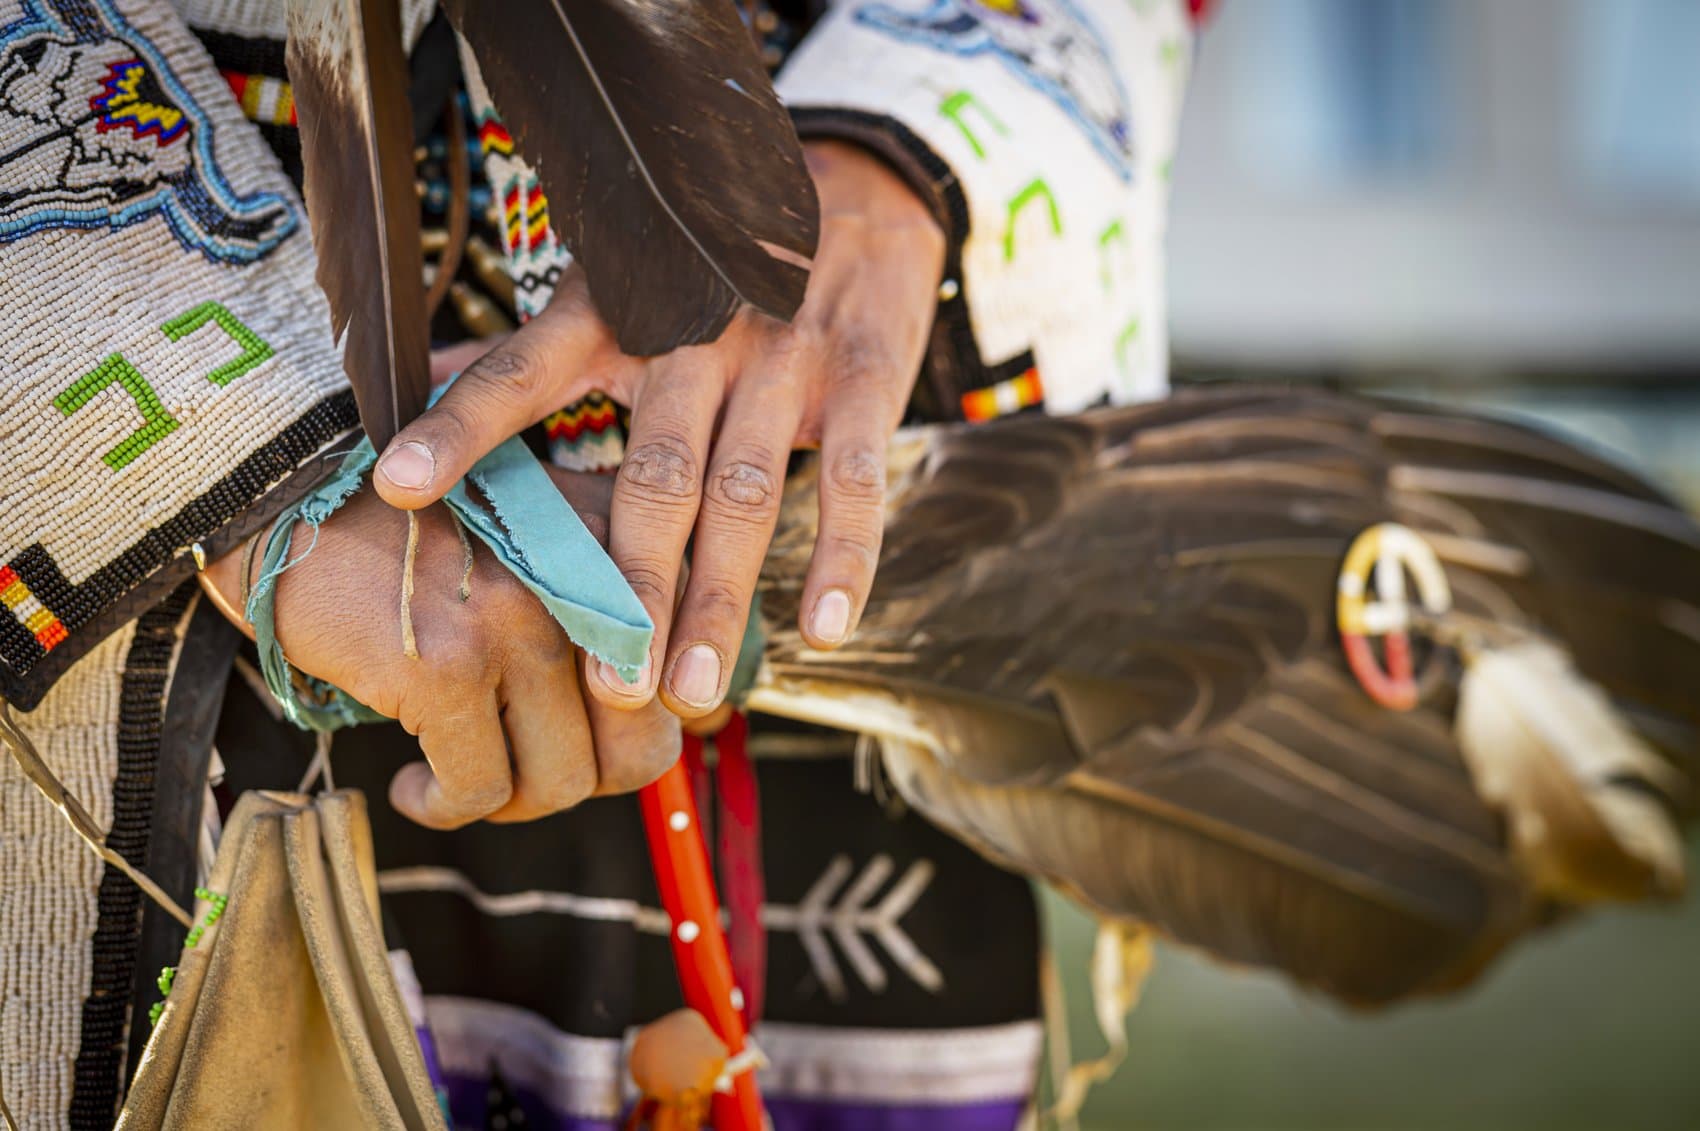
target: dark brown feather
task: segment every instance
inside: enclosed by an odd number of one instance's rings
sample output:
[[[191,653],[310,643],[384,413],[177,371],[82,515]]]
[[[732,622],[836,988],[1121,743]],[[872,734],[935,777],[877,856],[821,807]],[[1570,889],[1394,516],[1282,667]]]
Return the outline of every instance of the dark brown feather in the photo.
[[[287,56],[302,141],[306,200],[318,261],[317,278],[330,303],[334,335],[344,343],[344,362],[367,434],[380,452],[399,429],[424,410],[429,390],[429,345],[407,91],[408,82],[397,0],[290,0]]]
[[[801,304],[818,235],[818,204],[796,135],[731,0],[445,0],[444,8],[471,46],[493,100],[527,160],[535,164],[549,203],[551,221],[586,274],[592,299],[629,354],[650,355],[718,337],[741,302],[787,321]]]
[[[1496,631],[1542,634],[1563,645],[1653,745],[1693,775],[1700,755],[1700,527],[1639,478],[1539,432],[1494,421],[1321,394],[1220,390],[1179,394],[1163,404],[923,432],[896,445],[882,568],[856,638],[839,653],[812,653],[795,631],[798,596],[816,531],[813,467],[792,478],[763,582],[768,648],[752,706],[886,735],[887,768],[916,807],[995,858],[1050,878],[1105,914],[1134,918],[1232,961],[1275,967],[1344,999],[1367,1004],[1463,984],[1520,932],[1552,919],[1554,904],[1517,866],[1498,811],[1479,795],[1452,728],[1461,665],[1443,653],[1420,709],[1404,715],[1375,706],[1346,671],[1333,623],[1336,576],[1349,543],[1368,525],[1393,520],[1416,529],[1441,553],[1461,614]]]

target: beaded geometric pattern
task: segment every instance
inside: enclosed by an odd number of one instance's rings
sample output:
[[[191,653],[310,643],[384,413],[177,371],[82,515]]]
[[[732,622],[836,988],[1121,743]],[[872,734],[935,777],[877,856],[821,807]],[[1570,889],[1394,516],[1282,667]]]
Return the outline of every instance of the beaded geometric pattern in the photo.
[[[351,426],[346,388],[295,192],[222,78],[169,5],[145,0],[0,0],[0,278],[5,281],[6,334],[0,336],[0,450],[7,468],[0,489],[0,686],[11,692],[36,663],[195,542],[207,538]]]
[[[545,421],[551,461],[557,466],[577,471],[610,472],[617,469],[624,452],[624,432],[616,404],[604,394],[592,393],[574,404],[549,416]]]
[[[180,244],[218,262],[247,263],[263,257],[296,227],[298,216],[285,196],[271,191],[240,192],[227,180],[214,147],[214,128],[201,97],[182,80],[163,52],[128,22],[111,0],[28,0],[18,18],[0,28],[0,239],[13,242],[55,228],[118,229],[161,217]]]
[[[514,141],[498,116],[469,51],[462,42],[461,57],[487,179],[493,191],[494,221],[501,238],[505,262],[515,285],[515,304],[522,322],[544,309],[571,257],[550,227],[546,200],[534,170],[516,154]]]

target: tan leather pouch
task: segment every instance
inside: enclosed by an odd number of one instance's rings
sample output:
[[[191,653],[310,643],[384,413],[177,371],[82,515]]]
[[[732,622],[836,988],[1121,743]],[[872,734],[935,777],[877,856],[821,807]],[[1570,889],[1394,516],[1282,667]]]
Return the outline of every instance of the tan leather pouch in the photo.
[[[381,930],[372,838],[364,796],[356,790],[317,793],[252,792],[242,795],[227,822],[205,890],[223,898],[221,912],[203,900],[192,917],[146,875],[106,845],[104,835],[85,807],[62,784],[0,698],[0,742],[29,780],[108,866],[118,868],[189,931],[162,1014],[147,1044],[117,1125],[123,1131],[253,1129],[445,1129],[447,1123],[431,1086],[417,1038],[394,980]],[[0,1127],[16,1127],[0,1095]]]
[[[265,792],[242,795],[227,824],[206,889],[225,896],[224,911],[183,954],[162,1014],[143,1055],[117,1126],[125,1131],[177,1128],[358,1128],[415,1129],[445,1127],[418,1044],[390,970],[381,931],[370,827],[362,794],[343,789],[315,796]],[[196,907],[196,921],[204,923],[211,908],[204,902]]]

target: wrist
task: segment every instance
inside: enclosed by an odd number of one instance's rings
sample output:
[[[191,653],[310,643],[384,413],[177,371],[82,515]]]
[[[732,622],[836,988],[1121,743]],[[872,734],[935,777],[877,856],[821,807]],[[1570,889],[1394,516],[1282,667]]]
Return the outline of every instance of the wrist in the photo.
[[[257,565],[259,541],[270,528],[266,527],[241,542],[226,554],[210,562],[197,576],[197,580],[207,597],[225,618],[251,638],[254,632],[246,617],[245,607],[252,571]]]
[[[837,210],[846,210],[878,220],[883,227],[911,227],[934,234],[942,243],[945,230],[938,213],[916,181],[878,149],[852,139],[836,137],[818,137],[804,141],[805,157],[820,194],[824,222]]]

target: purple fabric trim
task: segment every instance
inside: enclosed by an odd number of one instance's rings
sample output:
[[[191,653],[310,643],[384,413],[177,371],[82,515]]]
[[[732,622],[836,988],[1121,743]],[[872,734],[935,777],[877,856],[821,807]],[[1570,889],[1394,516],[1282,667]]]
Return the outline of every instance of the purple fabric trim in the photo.
[[[993,1101],[973,1104],[935,1105],[910,1104],[896,1105],[809,1100],[775,1097],[766,1101],[775,1131],[1010,1131],[1017,1126],[1025,1107],[1024,1100]]]
[[[1014,1099],[968,1104],[875,1104],[773,1097],[766,1102],[775,1131],[1014,1131],[1026,1106],[1024,1100]],[[557,1111],[531,1089],[509,1087],[526,1114],[526,1131],[619,1131],[624,1121],[574,1116]],[[488,1080],[449,1074],[446,1085],[455,1128],[486,1128]]]
[[[621,1125],[617,1120],[575,1116],[557,1111],[541,1097],[529,1089],[510,1086],[510,1091],[526,1114],[525,1131],[618,1131]],[[488,1103],[489,1079],[449,1074],[446,1079],[453,1127],[485,1129]]]

